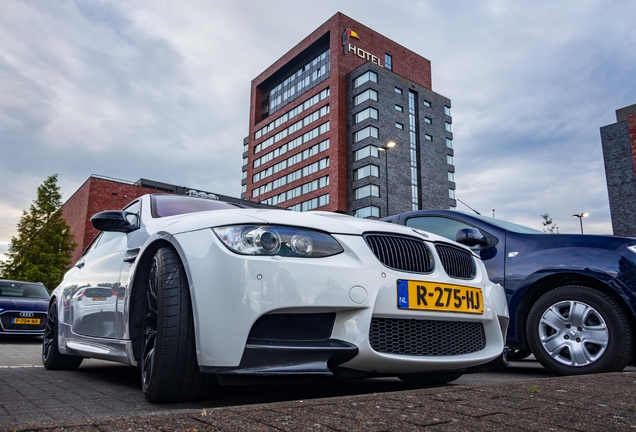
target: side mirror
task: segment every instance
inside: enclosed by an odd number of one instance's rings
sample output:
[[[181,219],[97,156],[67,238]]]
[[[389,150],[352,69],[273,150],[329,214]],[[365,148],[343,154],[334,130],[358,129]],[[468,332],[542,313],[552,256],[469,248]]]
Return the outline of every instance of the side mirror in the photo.
[[[488,241],[487,237],[482,234],[481,231],[475,228],[465,228],[457,231],[456,238],[456,242],[460,243],[469,247],[476,246],[483,247],[488,245]]]
[[[123,211],[105,211],[98,213],[91,217],[92,226],[101,231],[129,233],[139,228],[136,223],[131,223],[129,217],[134,216],[131,219],[136,221],[137,214]]]

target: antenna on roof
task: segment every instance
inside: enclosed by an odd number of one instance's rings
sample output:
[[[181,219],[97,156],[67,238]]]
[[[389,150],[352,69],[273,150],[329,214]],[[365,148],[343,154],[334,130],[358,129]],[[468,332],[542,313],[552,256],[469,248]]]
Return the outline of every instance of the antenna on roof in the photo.
[[[469,206],[465,203],[459,199],[456,200],[458,201],[467,207],[474,212],[479,215],[481,215],[481,213]]]

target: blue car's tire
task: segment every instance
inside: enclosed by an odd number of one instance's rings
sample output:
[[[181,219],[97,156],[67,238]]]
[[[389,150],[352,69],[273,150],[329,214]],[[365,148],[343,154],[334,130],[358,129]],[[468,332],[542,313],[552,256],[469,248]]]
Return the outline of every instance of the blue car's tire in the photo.
[[[201,373],[197,361],[194,328],[188,285],[182,263],[174,249],[165,247],[159,249],[154,256],[151,263],[144,295],[145,307],[143,326],[143,339],[141,365],[142,388],[147,400],[155,403],[199,400],[206,397],[216,380],[213,375]]]
[[[584,286],[562,286],[546,293],[531,307],[526,324],[526,334],[529,346],[537,359],[546,369],[558,375],[575,375],[622,371],[632,359],[634,348],[633,333],[628,315],[618,301],[602,291]]]
[[[84,358],[77,356],[60,354],[58,344],[58,333],[59,329],[58,320],[57,305],[55,299],[50,303],[47,318],[47,322],[43,338],[42,353],[42,361],[45,368],[49,370],[76,370],[81,364]]]

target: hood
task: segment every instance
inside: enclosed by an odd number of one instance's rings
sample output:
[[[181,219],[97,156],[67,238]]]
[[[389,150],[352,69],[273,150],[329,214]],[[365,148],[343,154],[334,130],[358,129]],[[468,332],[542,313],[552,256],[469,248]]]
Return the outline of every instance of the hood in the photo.
[[[266,224],[294,226],[318,230],[331,234],[352,235],[361,235],[365,233],[376,232],[393,233],[423,238],[430,241],[438,241],[448,243],[455,243],[445,238],[401,225],[368,219],[363,219],[338,213],[320,211],[298,212],[274,209],[233,209],[229,210],[218,210],[173,216],[154,220],[152,226],[147,226],[149,232],[163,231],[173,234],[189,231],[228,225],[245,224]]]
[[[17,310],[18,311],[36,311],[47,312],[48,306],[49,301],[47,299],[25,298],[0,298],[0,306],[1,312]]]

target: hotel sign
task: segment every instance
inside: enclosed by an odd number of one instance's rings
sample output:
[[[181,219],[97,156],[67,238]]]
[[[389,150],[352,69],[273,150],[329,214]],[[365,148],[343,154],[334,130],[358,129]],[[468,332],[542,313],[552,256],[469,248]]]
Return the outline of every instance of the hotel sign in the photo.
[[[360,39],[357,33],[350,29],[346,28],[343,34],[342,40],[344,53],[345,55],[349,52],[353,52],[353,54],[359,57],[378,65],[383,67],[379,57],[368,52],[351,44],[350,41],[352,39]]]

